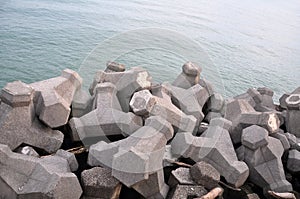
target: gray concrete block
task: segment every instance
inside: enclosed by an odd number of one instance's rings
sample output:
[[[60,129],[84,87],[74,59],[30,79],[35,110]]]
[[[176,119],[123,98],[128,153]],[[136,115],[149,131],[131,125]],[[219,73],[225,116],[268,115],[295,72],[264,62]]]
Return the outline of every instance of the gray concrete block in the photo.
[[[260,104],[261,107],[265,107],[270,110],[275,110],[275,105],[273,99],[274,92],[270,89],[265,87],[260,87],[262,88],[257,88],[257,90],[261,95],[262,96],[261,99],[262,100]]]
[[[167,198],[170,199],[181,199],[185,198],[185,199],[189,197],[189,196],[196,197],[200,198],[206,194],[207,194],[207,190],[202,186],[196,185],[177,185],[176,187],[171,190]]]
[[[284,133],[284,134],[286,137],[290,145],[290,149],[295,149],[299,151],[300,151],[300,139],[298,138],[294,135],[287,132],[288,133]]]
[[[286,99],[290,96],[290,93],[286,93],[282,95],[279,99],[280,107],[283,109],[287,109]]]
[[[163,98],[157,97],[152,95],[149,90],[144,90],[137,92],[134,94],[130,103],[130,107],[132,108],[133,112],[137,114],[137,115],[146,116],[159,116],[163,118],[169,122],[174,126],[180,130],[178,131],[194,131],[197,121],[195,117],[191,115],[187,115],[184,113],[174,105],[168,100],[166,100]]]
[[[248,127],[243,130],[242,137],[242,145],[251,149],[251,150],[255,150],[259,148],[259,147],[263,147],[267,145],[268,145],[268,137],[269,139],[268,133],[265,129],[256,125],[251,125],[253,126]]]
[[[281,160],[281,156],[283,155],[284,149],[281,143],[277,138],[269,137],[267,141],[267,145],[263,144],[259,145],[259,147],[249,147],[249,144],[245,145],[245,143],[252,142],[253,138],[249,139],[249,137],[243,134],[252,133],[247,131],[252,127],[248,127],[248,130],[245,129],[243,132],[242,141],[243,144],[242,149],[239,149],[239,158],[246,162],[248,166],[250,171],[249,180],[255,184],[263,189],[265,194],[267,194],[267,191],[270,190],[280,192],[288,192],[292,190],[291,184],[287,181],[285,177],[284,170]],[[266,131],[261,127],[254,127],[258,130],[252,129],[258,137],[260,133],[262,138],[265,140]],[[243,139],[248,139],[248,142],[247,142]],[[256,139],[253,143],[256,143]],[[257,128],[261,128],[260,130]]]
[[[0,144],[0,171],[6,171],[4,172],[0,172],[0,186],[1,188],[0,197],[6,197],[8,193],[10,198],[75,198],[80,198],[82,191],[80,184],[75,174],[69,172],[69,167],[67,161],[61,157],[49,156],[41,158],[14,153],[10,150],[8,146]]]
[[[122,64],[115,62],[109,61],[108,63],[107,61],[105,72],[124,72],[126,68],[124,64]]]
[[[205,161],[215,167],[227,181],[229,183],[237,187],[241,186],[246,180],[249,174],[249,171],[247,166],[244,162],[238,161],[237,157],[234,150],[228,131],[218,125],[214,126],[210,125],[207,131],[206,131],[199,137],[195,137],[189,132],[181,133],[177,133],[171,144],[172,148],[172,152],[174,156],[181,157],[190,158],[196,162]],[[222,124],[222,122],[214,122],[214,124]]]
[[[122,185],[117,179],[112,176],[112,170],[108,168],[95,167],[93,168],[88,170],[84,170],[81,174],[81,180],[83,187],[84,196],[105,199],[115,199],[119,198],[120,193]]]
[[[289,152],[287,164],[287,168],[290,172],[295,173],[299,173],[300,171],[300,152],[298,150],[292,149],[294,150],[290,150]]]
[[[210,190],[220,185],[218,185],[218,184],[220,180],[220,173],[211,165],[203,161],[199,162],[193,165],[194,166],[190,169],[190,173],[193,180],[198,184],[203,186],[209,190]]]
[[[115,135],[122,135],[127,136],[131,134],[135,131],[142,126],[143,122],[142,118],[130,112],[126,113],[122,111],[118,99],[116,95],[117,91],[115,86],[109,82],[98,84],[95,88],[95,94],[93,106],[93,110],[79,118],[73,117],[69,122],[72,132],[72,136],[75,141],[81,140],[85,145],[85,146],[89,146],[96,143],[101,140],[106,139],[106,136]]]
[[[190,173],[190,168],[186,168],[180,167],[175,170],[171,171],[171,174],[168,181],[168,185],[171,187],[174,187],[179,184],[184,185],[196,185],[196,184],[193,180]]]
[[[223,108],[224,108],[225,101],[222,95],[218,93],[214,93],[209,99],[207,103],[207,111],[218,112],[220,112],[221,113]]]
[[[72,172],[77,171],[78,167],[78,163],[76,158],[74,154],[64,150],[60,149],[56,152],[56,154],[55,155],[63,158],[66,159],[69,165],[70,169]]]
[[[279,132],[271,134],[270,135],[270,136],[275,138],[279,140],[280,140],[281,143],[285,151],[289,150],[291,146],[289,142],[287,137],[286,137],[284,133],[279,131]]]
[[[36,157],[40,157],[39,155],[32,147],[28,146],[23,146],[25,147],[18,147],[16,150],[16,152],[22,154],[31,156]]]
[[[300,94],[292,94],[287,98],[286,99],[287,109],[286,124],[287,130],[288,132],[293,134],[297,137],[300,137],[300,125],[299,121],[300,115]]]
[[[67,124],[71,109],[70,108],[74,95],[77,89],[81,88],[82,81],[81,77],[74,70],[66,69],[62,71],[61,76],[38,82],[30,84],[31,88],[32,86],[36,92],[34,100],[35,105],[36,113],[41,121],[42,121],[51,128],[55,128]]]
[[[150,88],[152,83],[152,78],[148,72],[144,69],[140,67],[134,67],[129,70],[122,72],[108,72],[98,71],[95,76],[92,84],[91,85],[89,90],[92,96],[94,93],[94,89],[98,83],[109,82],[110,82],[116,86],[117,92],[117,96],[123,111],[128,112],[130,108],[129,105],[130,100],[133,94],[137,91],[143,89]]]
[[[73,98],[72,105],[72,116],[75,117],[80,117],[86,114],[92,110],[92,98],[89,94],[89,93],[84,90],[80,89],[78,89],[75,93]]]
[[[32,97],[33,99],[34,92],[29,86],[23,83],[19,82],[13,82],[4,87],[5,93],[9,93],[12,95],[16,93],[24,95],[21,92],[31,90],[27,94],[31,96],[27,96],[25,102],[27,99],[31,101],[24,103],[24,99],[17,97],[17,99],[5,97],[2,91],[1,99],[5,99],[0,105],[0,111],[1,115],[0,122],[0,143],[7,145],[13,150],[22,144],[26,144],[32,146],[37,147],[46,151],[50,153],[54,152],[59,149],[63,141],[64,135],[59,131],[50,129],[40,122],[36,117]],[[6,102],[13,106],[10,106],[4,102],[10,99],[14,102]]]
[[[187,89],[198,83],[200,78],[200,74],[202,70],[200,66],[199,67],[196,63],[188,62],[182,66],[182,73],[176,78],[172,84],[174,86],[182,88]]]
[[[222,118],[222,114],[218,112],[208,112],[205,117],[203,121],[206,122],[210,123],[211,121],[212,120],[216,118]]]

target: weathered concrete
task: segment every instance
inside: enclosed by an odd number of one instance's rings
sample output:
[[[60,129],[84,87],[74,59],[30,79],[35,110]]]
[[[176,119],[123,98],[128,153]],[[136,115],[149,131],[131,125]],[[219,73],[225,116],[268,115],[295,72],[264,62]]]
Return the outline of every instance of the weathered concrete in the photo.
[[[196,184],[193,180],[190,173],[190,168],[189,168],[180,167],[175,170],[171,171],[171,174],[168,181],[168,185],[171,187],[174,187],[179,184],[184,185],[196,185]]]
[[[285,151],[289,150],[291,146],[288,140],[288,139],[283,131],[283,130],[280,129],[278,132],[271,134],[270,135],[270,136],[275,138],[279,140],[280,140],[281,143],[284,149],[284,151]]]
[[[275,106],[273,99],[274,92],[270,89],[265,87],[260,87],[262,88],[257,88],[257,90],[261,95],[261,103],[256,106],[255,109],[262,112],[275,110],[276,107]]]
[[[230,122],[222,118],[213,119],[207,131],[206,131],[199,137],[195,137],[189,132],[181,133],[177,133],[171,144],[172,148],[172,153],[178,157],[183,156],[181,157],[190,158],[196,162],[205,161],[210,164],[218,170],[222,176],[224,176],[228,183],[232,184],[233,186],[238,187],[242,185],[246,180],[248,176],[249,172],[247,165],[244,162],[238,161],[228,131],[230,127]]]
[[[118,100],[116,95],[117,91],[115,86],[109,82],[98,84],[95,88],[95,94],[93,106],[93,110],[85,115],[79,118],[73,118],[69,121],[72,132],[73,138],[75,141],[80,140],[87,146],[94,144],[101,140],[105,139],[106,136],[115,135],[122,135],[126,136],[131,134],[135,131],[142,126],[143,122],[142,118],[130,112],[126,113],[122,111]]]
[[[83,171],[81,174],[81,180],[83,187],[83,193],[85,197],[91,197],[105,199],[118,199],[119,197],[122,185],[117,179],[113,177],[111,173],[111,169],[107,168],[95,167],[94,168],[87,170]]]
[[[108,63],[107,61],[105,72],[124,72],[126,68],[125,65],[115,62],[113,62],[109,61]]]
[[[0,144],[0,189],[1,187],[0,198],[26,198],[30,199],[35,198],[80,198],[82,191],[81,187],[75,174],[71,173],[67,162],[65,159],[55,156],[49,156],[41,158],[15,153],[12,152],[7,145]]]
[[[32,147],[28,146],[23,146],[25,147],[20,147],[16,149],[16,152],[22,154],[31,156],[36,157],[40,157],[39,155]]]
[[[64,150],[60,149],[56,152],[56,154],[55,155],[63,158],[66,159],[69,165],[70,169],[72,172],[77,171],[78,167],[78,163],[76,158],[74,154]]]
[[[90,147],[88,159],[88,163],[92,166],[103,166],[112,168],[112,175],[125,185],[129,187],[132,187],[143,195],[148,197],[156,195],[157,198],[162,198],[164,191],[167,187],[164,182],[163,176],[161,173],[164,154],[167,141],[173,137],[173,129],[170,123],[158,116],[154,116],[147,119],[144,126],[139,129],[130,136],[122,140],[108,144],[102,141]],[[155,193],[152,191],[154,190],[158,191]],[[147,190],[145,187],[147,184]],[[149,192],[151,189],[151,195]]]
[[[295,135],[288,133],[284,133],[284,134],[286,137],[290,145],[291,150],[292,149],[295,149],[299,151],[300,151],[300,139],[295,136]]]
[[[287,164],[287,168],[290,172],[295,173],[299,173],[300,171],[300,152],[298,150],[292,149],[294,150],[290,150],[289,152]]]
[[[75,93],[74,98],[73,96],[72,107],[72,116],[75,117],[80,117],[86,114],[91,111],[92,111],[92,98],[89,94],[89,93],[84,90],[80,89],[78,89]]]
[[[177,185],[176,187],[172,189],[168,195],[167,199],[181,199],[186,198],[184,199],[191,197],[197,197],[199,198],[204,195],[207,194],[207,190],[202,186],[196,185]]]
[[[50,153],[54,152],[59,149],[63,141],[64,135],[59,131],[50,129],[41,123],[35,116],[35,111],[33,103],[34,90],[29,86],[19,81],[14,81],[16,82],[9,83],[4,87],[1,94],[1,98],[2,102],[0,105],[0,143],[7,145],[13,150],[23,143],[40,148]]]
[[[300,94],[300,87],[296,88],[293,92],[289,93],[286,93],[281,96],[279,100],[280,104],[280,107],[283,109],[287,109],[287,105],[286,100],[291,94]]]
[[[291,94],[290,96],[286,98],[287,111],[286,122],[287,131],[290,133],[294,134],[296,137],[300,138],[300,124],[299,120],[300,116],[300,94]]]
[[[192,178],[197,184],[201,185],[210,190],[220,185],[218,185],[218,184],[220,180],[220,173],[211,165],[203,161],[199,162],[193,165],[194,166],[190,169],[190,173]]]
[[[62,71],[61,76],[38,82],[30,84],[34,89],[36,93],[34,100],[36,113],[41,121],[42,121],[51,128],[55,128],[67,124],[71,109],[70,108],[74,95],[77,89],[81,88],[82,81],[81,77],[74,70],[66,69]]]
[[[184,113],[174,105],[168,100],[158,97],[152,95],[149,90],[144,90],[137,92],[134,94],[130,103],[130,106],[135,114],[143,116],[159,116],[163,118],[169,122],[180,131],[189,131],[193,132],[196,126],[197,121],[195,117],[191,115],[187,115]]]
[[[252,88],[251,88],[247,90],[247,92],[242,94],[235,97],[233,98],[238,100],[241,99],[247,101],[253,108],[257,107],[255,106],[259,104],[262,102],[262,96],[256,89]]]
[[[187,89],[193,86],[194,85],[199,83],[200,78],[200,74],[202,70],[200,66],[199,67],[196,63],[188,62],[182,66],[182,73],[180,74],[179,75],[172,84],[174,86],[182,88]]]
[[[282,145],[280,141],[272,137],[268,137],[268,132],[264,128],[257,126],[252,126],[243,130],[242,141],[243,146],[238,149],[239,159],[240,159],[246,162],[250,170],[249,180],[255,184],[263,189],[265,194],[270,190],[280,192],[287,192],[292,191],[292,187],[290,183],[286,180],[283,167],[281,160],[282,155],[284,150]]]
[[[240,99],[232,99],[234,100],[229,100],[226,105],[225,118],[231,121],[232,123],[232,127],[229,132],[230,132],[231,137],[234,144],[236,144],[240,143],[242,131],[243,129],[252,125],[257,125],[263,127],[269,131],[269,133],[275,133],[279,128],[280,124],[280,120],[278,117],[277,113],[273,112],[257,112],[246,100]]]
[[[138,90],[149,88],[151,87],[151,80],[152,78],[146,70],[140,67],[134,67],[129,70],[122,72],[110,72],[98,71],[95,76],[92,84],[91,85],[89,90],[92,96],[94,93],[94,89],[98,83],[109,82],[110,82],[116,86],[117,92],[117,96],[123,111],[128,112],[130,107],[129,108],[129,103],[131,98],[134,93]]]

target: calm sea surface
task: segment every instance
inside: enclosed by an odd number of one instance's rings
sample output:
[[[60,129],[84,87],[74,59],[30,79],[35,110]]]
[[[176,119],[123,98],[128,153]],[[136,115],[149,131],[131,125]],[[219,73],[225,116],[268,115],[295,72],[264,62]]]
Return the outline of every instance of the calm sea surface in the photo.
[[[300,86],[300,0],[245,0],[241,1],[225,0],[190,0],[182,1],[116,0],[112,1],[78,0],[1,0],[0,7],[0,88],[8,82],[18,79],[28,83],[59,75],[61,70],[65,68],[71,68],[80,72],[84,61],[93,49],[118,34],[133,30],[154,27],[160,29],[173,31],[197,43],[210,58],[222,82],[226,96],[232,96],[244,92],[250,87],[268,86],[274,90],[277,98],[284,92],[289,92]],[[121,56],[116,60],[122,62],[129,66],[141,65],[150,70],[157,81],[173,80],[181,70],[181,66],[185,60],[180,54],[163,49],[142,49],[137,48]],[[158,41],[162,46],[182,45],[182,43],[169,45],[170,40],[164,38]],[[113,57],[106,56],[101,59],[105,62]],[[198,49],[188,49],[193,53],[197,53]],[[105,65],[98,65],[98,69],[103,69]],[[202,73],[205,77],[205,69]]]

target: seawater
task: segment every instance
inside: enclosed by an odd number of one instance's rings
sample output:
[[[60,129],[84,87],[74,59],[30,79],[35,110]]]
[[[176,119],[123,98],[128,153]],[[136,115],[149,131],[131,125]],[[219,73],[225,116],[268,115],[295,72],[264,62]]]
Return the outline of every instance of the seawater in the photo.
[[[224,94],[228,97],[244,92],[250,87],[259,87],[266,86],[274,90],[276,100],[281,94],[291,91],[300,85],[300,0],[245,0],[241,1],[225,0],[197,0],[175,1],[167,0],[163,1],[135,0],[131,1],[123,0],[2,0],[0,4],[0,88],[8,82],[18,79],[28,83],[53,77],[59,75],[62,69],[69,68],[79,71],[82,65],[93,49],[116,35],[129,31],[152,27],[170,30],[186,37],[197,43],[208,56],[216,69],[224,90]],[[144,49],[140,48],[129,52],[116,59],[130,67],[139,64],[151,71],[156,81],[172,81],[181,70],[181,67],[185,60],[181,55],[160,49]],[[158,42],[163,46],[168,46],[169,39],[164,39]],[[104,63],[112,58],[108,56],[102,58]],[[103,63],[93,67],[105,68]],[[194,54],[197,49],[189,49]],[[203,76],[207,75],[204,69]]]

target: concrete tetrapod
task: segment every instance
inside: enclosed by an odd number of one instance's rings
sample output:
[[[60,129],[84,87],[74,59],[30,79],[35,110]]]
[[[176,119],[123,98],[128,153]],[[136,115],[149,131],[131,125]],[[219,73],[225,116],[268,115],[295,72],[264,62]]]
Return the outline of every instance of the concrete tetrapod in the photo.
[[[126,186],[133,188],[145,197],[150,198],[152,197],[157,198],[165,198],[168,188],[164,181],[164,177],[162,169],[162,164],[165,151],[166,142],[173,137],[173,129],[170,123],[158,116],[154,116],[147,119],[144,126],[139,129],[130,136],[122,140],[108,144],[102,141],[90,147],[88,159],[88,164],[92,166],[100,166],[112,168],[112,175]]]
[[[20,198],[29,199],[36,198],[63,199],[67,198],[72,199],[79,199],[82,193],[82,190],[79,182],[75,174],[71,173],[68,162],[63,158],[56,156],[49,156],[41,158],[15,153],[11,151],[7,145],[0,144],[0,198],[8,198],[12,199]]]
[[[14,81],[16,82],[9,83],[2,89],[1,98],[2,101],[0,105],[0,143],[7,145],[13,150],[23,143],[42,149],[49,153],[57,151],[60,147],[63,141],[64,136],[61,132],[57,130],[53,130],[47,127],[38,120],[35,115],[35,111],[33,103],[34,90],[28,85],[19,81]]]
[[[126,136],[131,134],[141,127],[143,122],[142,118],[130,112],[127,113],[123,112],[120,105],[116,95],[117,91],[116,87],[110,82],[106,82],[98,84],[95,88],[95,93],[93,107],[92,111],[79,118],[73,117],[69,122],[70,126],[72,130],[73,139],[76,141],[80,140],[87,146],[94,144],[101,140],[105,139],[106,136],[115,135],[122,135]]]
[[[180,131],[188,131],[193,132],[196,126],[197,121],[195,117],[191,115],[187,115],[184,113],[174,105],[172,104],[171,100],[154,96],[151,94],[149,90],[141,90],[143,91],[136,92],[133,96],[130,102],[130,106],[135,114],[143,116],[159,116],[163,118],[169,122]]]
[[[62,71],[61,76],[38,82],[30,84],[31,88],[32,86],[36,92],[34,100],[36,114],[37,114],[40,120],[50,127],[54,128],[67,124],[71,109],[70,108],[74,95],[77,89],[81,88],[82,81],[81,77],[74,70],[66,69]]]
[[[92,84],[91,85],[89,90],[92,96],[94,93],[94,89],[98,83],[109,82],[110,82],[116,86],[118,99],[123,111],[128,112],[130,107],[129,106],[129,102],[134,92],[141,89],[150,88],[151,84],[151,79],[153,78],[149,75],[148,71],[140,67],[132,67],[131,69],[123,72],[110,72],[98,71],[95,76]]]
[[[287,111],[286,124],[288,132],[293,134],[297,137],[300,138],[300,124],[299,120],[300,116],[300,94],[292,94],[287,98],[286,99]]]
[[[253,125],[243,130],[242,139],[242,146],[238,149],[239,159],[245,161],[248,166],[250,171],[249,180],[255,184],[263,189],[265,194],[270,190],[278,192],[287,192],[292,191],[292,187],[290,183],[286,180],[283,167],[281,160],[284,150],[282,144],[278,139],[268,136],[267,130],[257,125]]]
[[[247,178],[249,174],[249,170],[247,166],[244,162],[238,160],[233,147],[228,130],[231,126],[231,122],[222,118],[215,118],[217,119],[212,119],[208,129],[199,137],[193,136],[191,132],[177,133],[171,144],[172,148],[172,153],[178,157],[190,158],[196,162],[204,161],[212,165],[226,180],[229,183],[236,187],[243,185]]]

